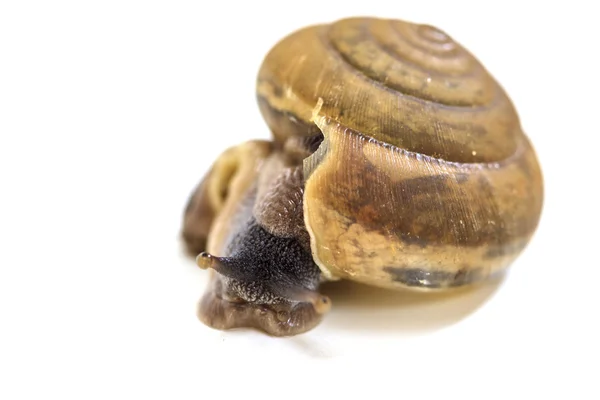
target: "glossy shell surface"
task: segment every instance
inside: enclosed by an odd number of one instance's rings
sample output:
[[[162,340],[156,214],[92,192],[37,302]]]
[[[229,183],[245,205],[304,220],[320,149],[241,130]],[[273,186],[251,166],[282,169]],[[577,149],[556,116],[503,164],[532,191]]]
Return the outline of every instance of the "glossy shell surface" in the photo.
[[[538,223],[543,199],[542,177],[537,159],[510,99],[477,59],[445,33],[433,27],[392,20],[354,18],[300,30],[281,41],[267,56],[259,72],[258,85],[259,105],[280,149],[285,149],[298,138],[323,135],[324,139],[317,151],[304,160],[304,219],[310,238],[312,254],[325,276],[331,279],[345,278],[385,287],[445,288],[476,282],[508,266],[526,246]]]

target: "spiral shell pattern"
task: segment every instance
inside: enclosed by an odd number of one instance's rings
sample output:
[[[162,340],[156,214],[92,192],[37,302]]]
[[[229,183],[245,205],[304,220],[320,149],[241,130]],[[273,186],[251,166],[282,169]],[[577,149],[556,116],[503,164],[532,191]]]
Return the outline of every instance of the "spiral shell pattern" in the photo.
[[[518,117],[510,100],[477,59],[445,33],[437,28],[402,21],[367,18],[352,18],[331,24],[306,28],[287,37],[268,54],[259,73],[258,98],[264,116],[278,140],[284,140],[291,135],[313,135],[316,131],[311,121],[315,106],[322,103],[318,113],[364,135],[409,151],[455,162],[494,162],[504,159],[514,153],[522,134]]]
[[[519,119],[508,96],[477,59],[445,33],[433,27],[394,20],[354,18],[301,30],[284,39],[268,54],[259,73],[258,98],[261,110],[283,152],[304,136],[313,137],[322,131],[324,139],[317,151],[304,160],[303,218],[310,236],[313,258],[327,278],[344,278],[384,287],[444,288],[464,285],[479,281],[507,267],[526,246],[537,226],[543,201],[542,177],[534,150],[521,129]]]

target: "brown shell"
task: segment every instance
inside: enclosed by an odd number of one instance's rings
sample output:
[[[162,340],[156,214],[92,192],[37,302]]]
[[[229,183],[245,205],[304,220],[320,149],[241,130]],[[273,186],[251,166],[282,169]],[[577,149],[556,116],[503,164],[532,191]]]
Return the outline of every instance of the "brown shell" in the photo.
[[[473,56],[439,29],[395,20],[356,18],[300,30],[281,41],[267,56],[259,73],[258,94],[260,108],[281,149],[299,137],[323,133],[325,139],[315,154],[304,160],[304,219],[310,235],[313,257],[329,278],[348,278],[380,286],[444,287],[461,285],[480,280],[510,264],[528,242],[538,223],[543,199],[542,177],[534,151],[523,132],[513,104],[500,86]]]

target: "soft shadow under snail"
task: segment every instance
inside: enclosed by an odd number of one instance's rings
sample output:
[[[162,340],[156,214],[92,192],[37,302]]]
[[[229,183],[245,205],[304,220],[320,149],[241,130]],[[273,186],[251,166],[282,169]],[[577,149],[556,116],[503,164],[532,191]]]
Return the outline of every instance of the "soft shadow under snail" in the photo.
[[[415,288],[435,291],[477,283],[506,268],[524,249],[538,225],[543,199],[542,175],[533,148],[523,132],[515,108],[501,87],[473,56],[438,28],[395,20],[356,18],[305,28],[283,39],[266,55],[256,83],[259,107],[273,135],[273,141],[249,141],[222,153],[193,194],[184,215],[183,236],[189,251],[196,255],[199,267],[213,269],[210,285],[199,305],[200,320],[217,329],[253,327],[275,336],[294,335],[314,328],[331,305],[329,299],[316,291],[323,280],[347,279],[385,288]]]

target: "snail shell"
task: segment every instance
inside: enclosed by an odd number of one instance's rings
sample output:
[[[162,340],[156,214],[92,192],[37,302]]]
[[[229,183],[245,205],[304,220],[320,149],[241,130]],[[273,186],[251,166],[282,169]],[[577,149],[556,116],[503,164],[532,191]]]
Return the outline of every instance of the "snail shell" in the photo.
[[[325,137],[318,149],[303,162],[305,184],[303,201],[304,221],[309,234],[313,258],[325,276],[331,279],[345,278],[385,287],[413,287],[432,288],[458,286],[481,280],[509,265],[528,243],[538,223],[543,199],[542,177],[534,151],[523,131],[513,104],[498,83],[472,55],[445,33],[433,27],[392,20],[354,18],[299,30],[278,43],[266,57],[259,73],[257,91],[260,109],[273,134],[277,148],[285,153],[303,138]]]

